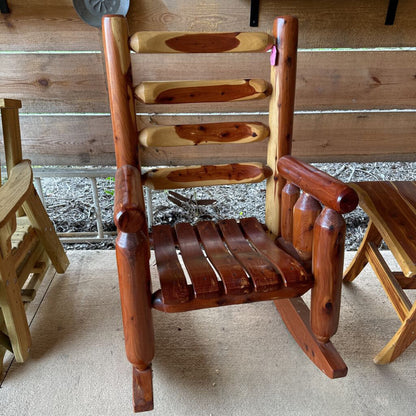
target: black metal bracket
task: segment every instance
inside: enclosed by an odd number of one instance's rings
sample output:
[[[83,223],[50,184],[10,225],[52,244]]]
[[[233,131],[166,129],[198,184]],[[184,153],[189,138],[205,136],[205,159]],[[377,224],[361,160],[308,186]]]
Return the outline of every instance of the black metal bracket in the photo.
[[[398,0],[390,0],[389,3],[386,17],[385,24],[386,25],[393,25],[394,23],[395,18],[398,4]]]
[[[261,0],[251,0],[250,20],[250,26],[252,27],[256,27],[258,26],[259,18],[259,1]]]
[[[7,3],[7,0],[0,0],[0,12],[6,14],[10,13],[10,10]]]

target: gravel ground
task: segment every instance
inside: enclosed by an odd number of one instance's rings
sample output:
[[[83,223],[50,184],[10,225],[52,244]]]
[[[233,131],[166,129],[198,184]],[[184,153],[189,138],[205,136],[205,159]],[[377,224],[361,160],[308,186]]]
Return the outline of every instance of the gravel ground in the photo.
[[[196,188],[188,190],[179,190],[175,192],[152,191],[152,199],[154,224],[165,223],[173,224],[183,221],[193,222],[206,219],[237,218],[255,216],[264,222],[265,183],[250,185],[239,185],[204,188]],[[44,178],[42,183],[47,210],[56,227],[57,231],[64,232],[96,231],[96,214],[93,202],[90,183],[86,178]],[[364,180],[411,180],[416,167],[416,163],[395,162],[397,163],[382,163],[316,164],[317,167],[346,182]],[[109,179],[97,179],[104,231],[116,231],[112,217],[114,180]],[[358,208],[352,213],[346,215],[347,228],[346,249],[351,250],[357,249],[365,230],[368,220],[363,211]],[[114,241],[96,243],[66,244],[66,249],[107,249],[114,248]]]

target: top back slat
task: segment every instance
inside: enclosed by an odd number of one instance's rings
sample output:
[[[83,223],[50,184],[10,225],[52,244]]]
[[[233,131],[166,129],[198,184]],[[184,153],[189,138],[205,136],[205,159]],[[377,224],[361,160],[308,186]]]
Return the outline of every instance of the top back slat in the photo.
[[[263,52],[269,50],[274,43],[274,38],[266,33],[235,32],[231,33],[206,33],[172,32],[147,31],[134,33],[130,39],[130,48],[137,53],[210,53],[233,52]]]

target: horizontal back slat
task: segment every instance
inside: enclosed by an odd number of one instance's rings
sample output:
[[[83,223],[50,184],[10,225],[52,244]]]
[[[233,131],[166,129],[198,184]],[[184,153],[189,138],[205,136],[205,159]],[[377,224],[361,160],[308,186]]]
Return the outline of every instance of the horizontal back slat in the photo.
[[[293,155],[308,161],[416,161],[416,113],[401,112],[385,113],[371,113],[295,114]],[[69,116],[31,117],[23,116],[20,120],[22,131],[23,154],[30,157],[34,165],[54,164],[59,165],[113,165],[115,161],[110,117],[85,117]],[[142,161],[144,166],[150,166],[198,164],[209,164],[214,160],[218,163],[244,162],[250,160],[264,163],[267,141],[236,146],[230,145],[210,145],[201,150],[202,146],[187,146],[185,151],[181,147],[166,149],[162,148],[147,148],[142,151]],[[140,128],[162,124],[170,125],[178,121],[176,117],[170,116],[154,115],[138,118]],[[179,118],[184,123],[204,123],[216,121],[232,121],[237,118],[233,116],[189,116]],[[246,116],[247,121],[259,121],[267,124],[267,116]]]
[[[238,0],[212,0],[204,3],[204,7],[196,7],[194,2],[183,0],[172,0],[168,2],[157,0],[142,0],[131,2],[128,17],[131,33],[142,30],[159,30],[216,32],[233,31],[261,31],[270,32],[274,17],[281,15],[296,15],[299,19],[299,47],[368,47],[391,46],[413,46],[416,35],[416,20],[414,0],[400,0],[396,15],[395,24],[391,26],[384,25],[387,11],[388,2],[376,0],[351,0],[347,2],[336,0],[328,0],[324,2],[305,0],[261,0],[259,28],[249,28],[250,2]],[[71,0],[14,0],[9,3],[12,14],[0,16],[6,24],[0,25],[0,50],[100,50],[100,34],[98,30],[85,24],[76,14]]]
[[[261,182],[272,174],[272,170],[268,167],[258,163],[232,163],[234,164],[218,165],[192,166],[182,167],[153,169],[143,174],[143,185],[147,186],[152,189],[171,189],[230,184],[255,183]]]
[[[229,143],[237,144],[255,142],[263,140],[269,136],[269,129],[266,125],[259,123],[224,122],[222,123],[211,123],[187,124],[172,126],[158,126],[148,127],[139,132],[139,143],[146,147],[150,147],[191,146],[208,144],[225,144]]]
[[[192,103],[221,102],[236,101],[255,100],[264,98],[270,95],[272,90],[270,83],[261,79],[231,79],[233,80],[197,81],[146,81],[142,83],[135,88],[135,96],[145,104],[169,104]]]
[[[416,51],[360,52],[298,52],[297,87],[295,105],[296,110],[416,108],[414,81],[416,63]],[[109,112],[109,108],[101,54],[51,55],[19,55],[0,55],[0,95],[12,98],[22,99],[23,113],[96,112]],[[224,79],[230,76],[229,68],[232,67],[232,76],[238,78],[254,77],[268,80],[270,76],[269,54],[175,55],[164,56],[163,64],[157,55],[132,55],[133,65],[133,77],[136,84],[146,80],[215,79]],[[268,102],[229,103],[222,107],[223,111],[268,110]],[[172,112],[170,105],[146,105],[138,103],[137,112]],[[185,111],[209,112],[218,110],[218,104],[191,104]]]
[[[130,37],[130,46],[132,50],[138,53],[205,53],[228,52],[263,52],[269,50],[275,42],[273,37],[266,33],[258,32],[250,33],[244,32],[224,33],[164,32],[147,31],[143,32],[137,32]]]

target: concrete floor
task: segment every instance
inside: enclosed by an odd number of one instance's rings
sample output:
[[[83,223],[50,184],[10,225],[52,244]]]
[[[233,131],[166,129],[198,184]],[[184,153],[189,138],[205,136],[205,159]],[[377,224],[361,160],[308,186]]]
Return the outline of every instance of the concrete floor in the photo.
[[[154,365],[155,410],[147,414],[158,415],[236,415],[414,415],[415,407],[416,345],[412,345],[396,362],[387,366],[376,366],[371,360],[399,327],[399,320],[370,270],[366,270],[355,283],[344,287],[340,328],[333,341],[349,367],[349,374],[345,379],[329,380],[313,366],[287,332],[271,302],[237,306],[170,315],[154,312],[157,351]],[[131,394],[131,368],[125,358],[114,251],[69,251],[70,267],[64,275],[48,274],[42,284],[42,289],[28,311],[30,317],[33,342],[31,357],[26,363],[18,364],[8,354],[1,380],[0,399],[0,415],[132,415]]]

